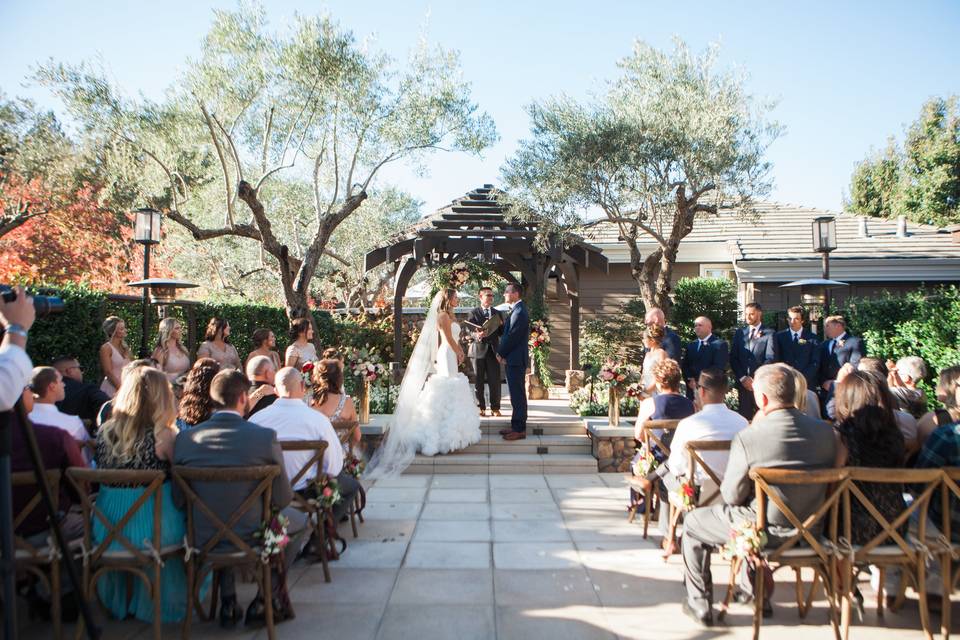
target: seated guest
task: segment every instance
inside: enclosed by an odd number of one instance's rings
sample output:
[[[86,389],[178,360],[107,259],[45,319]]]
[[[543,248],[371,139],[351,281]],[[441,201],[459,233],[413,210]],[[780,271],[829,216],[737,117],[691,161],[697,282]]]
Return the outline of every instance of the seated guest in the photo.
[[[748,429],[741,430],[734,438],[721,488],[722,504],[698,508],[686,514],[684,530],[681,542],[687,595],[683,603],[683,611],[696,621],[708,626],[713,623],[712,604],[711,552],[729,541],[731,527],[756,520],[756,503],[749,471],[754,467],[768,467],[803,470],[829,469],[835,462],[837,445],[828,425],[796,410],[796,388],[794,375],[788,366],[776,362],[758,369],[754,378],[754,399],[761,413]],[[826,497],[823,485],[792,485],[777,488],[787,506],[802,520],[817,510]],[[773,503],[767,509],[769,547],[774,548],[793,527]],[[741,580],[740,588],[752,595],[752,580]],[[769,609],[769,603],[763,603],[764,609]]]
[[[698,402],[701,408],[698,412],[680,421],[671,441],[669,458],[646,478],[640,481],[644,489],[649,489],[649,484],[654,475],[659,476],[668,492],[676,491],[689,474],[689,459],[685,443],[698,440],[732,440],[734,436],[750,424],[742,415],[727,408],[725,398],[729,390],[726,372],[718,369],[708,369],[700,374],[697,388]],[[727,462],[728,451],[705,451],[699,454],[722,481]],[[712,484],[712,479],[699,467],[694,482],[702,487],[707,483]],[[667,531],[667,518],[660,516],[659,523],[661,531],[666,537]],[[672,553],[673,540],[665,540],[665,549]]]
[[[100,388],[105,394],[112,398],[116,393],[120,385],[121,370],[132,360],[132,352],[125,340],[127,333],[125,322],[117,316],[110,316],[102,323],[102,328],[107,340],[100,348],[99,353],[100,368],[105,375]]]
[[[44,466],[48,470],[64,471],[71,467],[87,467],[86,462],[78,444],[67,432],[60,428],[32,423],[32,428]],[[70,506],[78,501],[69,482],[61,482],[58,506],[61,526],[67,539],[77,539],[83,535],[83,520],[79,513],[70,511]],[[27,445],[19,425],[11,421],[11,468],[12,472],[34,471]],[[32,544],[44,544],[49,531],[45,511],[42,505],[33,510],[16,529],[18,534],[26,537],[39,536]],[[25,507],[36,491],[34,487],[14,487],[12,491],[13,499],[13,514],[17,513]],[[35,397],[28,386],[22,396],[24,409],[28,414],[33,411]],[[12,421],[18,420],[15,412]]]
[[[897,425],[904,437],[907,454],[911,454],[919,449],[918,436],[918,421],[909,413],[898,408],[894,399],[892,407]],[[877,358],[864,357],[857,365],[857,370],[871,375],[882,389],[882,393],[886,394],[891,393],[888,384],[888,371],[884,362]],[[835,417],[835,409],[830,406],[831,415]],[[838,383],[842,378],[838,375]],[[845,372],[842,377],[846,376]]]
[[[269,406],[278,398],[274,385],[276,370],[272,360],[266,356],[256,356],[247,362],[246,371],[247,376],[252,382],[249,399],[250,403],[250,409],[247,417]]]
[[[220,408],[205,422],[177,435],[174,452],[174,464],[195,467],[244,467],[268,465],[279,465],[283,470],[284,460],[275,432],[248,421],[242,417],[247,410],[250,382],[242,372],[225,368],[214,376],[211,386],[211,396]],[[309,534],[309,524],[305,515],[295,509],[287,508],[293,495],[288,476],[284,471],[272,481],[271,505],[289,519],[288,532],[290,540],[284,554],[287,570],[298,555]],[[244,491],[235,484],[200,483],[193,487],[200,499],[216,511],[216,516],[225,522],[255,487],[254,482]],[[234,628],[240,617],[236,599],[235,577],[233,569],[225,569],[220,572],[221,596],[220,623],[223,628]],[[252,542],[266,515],[254,507],[245,513],[233,529],[237,535]],[[289,615],[280,602],[286,591],[285,574],[273,570],[273,595],[275,621],[283,621]],[[197,545],[202,546],[216,534],[216,526],[199,510],[194,513]],[[264,623],[263,594],[258,594],[247,609],[245,624],[251,625]],[[178,504],[183,505],[185,501],[180,491],[174,491]],[[233,546],[225,539],[218,545],[226,550]]]
[[[645,352],[642,367],[641,385],[644,392],[648,395],[654,395],[656,392],[656,384],[653,375],[653,370],[655,365],[669,357],[666,351],[662,346],[664,335],[663,327],[652,325],[646,328],[643,335],[643,344],[645,348]]]
[[[887,367],[889,371],[888,383],[900,409],[909,413],[918,420],[927,412],[927,403],[924,391],[916,386],[916,383],[926,378],[927,374],[927,369],[922,358],[915,356],[908,356],[900,359],[894,363],[888,362]]]
[[[840,439],[835,466],[901,468],[906,457],[905,441],[894,416],[894,400],[883,380],[868,372],[855,371],[836,384],[835,393],[837,421],[835,427]],[[901,487],[870,483],[858,483],[858,487],[888,521],[891,521],[905,509]],[[859,501],[851,500],[852,543],[856,545],[865,544],[882,532],[882,528]]]
[[[361,439],[361,434],[357,420],[357,414],[352,399],[343,389],[343,365],[341,360],[335,359],[324,359],[317,364],[312,373],[313,395],[311,406],[330,420],[340,436],[341,441],[348,443],[359,444]]]
[[[292,321],[289,333],[291,343],[286,350],[284,362],[285,366],[301,369],[306,362],[313,362],[317,360],[316,348],[312,342],[315,334],[309,318],[299,318]]]
[[[210,386],[214,377],[220,370],[220,364],[211,358],[200,358],[194,363],[186,377],[182,395],[180,399],[177,423],[178,430],[182,431],[193,427],[208,420],[216,408],[215,404],[210,395]]]
[[[682,354],[680,337],[671,328],[666,325],[664,312],[659,308],[653,307],[645,312],[644,323],[646,327],[656,326],[664,330],[664,336],[661,347],[666,351],[668,357],[680,363]]]
[[[188,351],[182,343],[182,326],[177,318],[168,317],[159,322],[158,333],[158,341],[151,358],[157,362],[157,367],[167,375],[169,381],[173,383],[190,369],[191,363]]]
[[[197,358],[211,358],[218,362],[224,368],[241,369],[241,362],[236,347],[229,343],[231,328],[229,322],[224,318],[212,317],[208,323],[205,333],[204,341],[197,349]]]
[[[729,346],[726,341],[713,334],[712,321],[703,315],[694,320],[694,329],[697,339],[687,345],[681,364],[683,376],[687,383],[687,397],[693,399],[697,379],[701,372],[708,368],[718,368],[725,371],[729,362]]]
[[[648,420],[677,420],[685,418],[691,415],[696,411],[692,401],[680,394],[681,371],[677,363],[671,359],[660,361],[653,369],[653,373],[657,394],[642,401],[639,406],[635,429],[635,438],[640,440],[642,425]]]
[[[820,357],[819,341],[816,335],[804,326],[805,312],[802,307],[795,306],[788,309],[788,328],[778,332],[775,336],[775,361],[784,363],[798,370],[804,375],[808,389],[813,390],[818,388]]]
[[[143,367],[149,367],[156,368],[157,362],[151,359],[137,359],[127,364],[123,369],[121,373],[121,384],[131,371]],[[111,399],[102,405],[97,413],[95,423],[98,428],[108,420],[109,420],[112,414],[112,406],[113,400]]]
[[[269,358],[274,366],[274,371],[279,370],[282,366],[278,352],[276,350],[276,338],[274,332],[269,329],[263,328],[258,328],[252,335],[252,341],[254,345],[254,350],[249,353],[245,362],[245,366],[249,363],[251,359],[257,356],[265,356]]]
[[[338,480],[343,499],[332,508],[337,521],[345,514],[359,488],[359,482],[351,475],[343,471],[344,453],[338,437],[327,417],[307,406],[304,400],[306,391],[301,373],[296,368],[284,367],[276,375],[276,386],[278,397],[274,403],[251,417],[250,422],[275,430],[279,441],[304,440],[325,440],[328,444],[323,460],[323,473]],[[288,476],[292,479],[312,455],[310,451],[288,451],[283,454]],[[311,480],[316,477],[315,468],[304,475],[292,489],[296,491],[309,493]]]
[[[62,375],[55,368],[42,366],[34,368],[30,387],[35,397],[34,407],[28,417],[32,422],[62,429],[77,441],[81,443],[89,439],[88,433],[81,419],[77,416],[64,413],[57,408],[56,403],[65,400],[65,389]]]
[[[177,432],[174,423],[177,413],[177,406],[169,381],[161,371],[148,367],[138,367],[127,374],[114,400],[112,416],[97,432],[95,464],[100,469],[142,470],[169,471]],[[153,606],[149,591],[140,579],[128,580],[129,575],[119,572],[110,572],[98,579],[97,588],[101,600],[115,618],[122,620],[131,614],[141,621],[153,621]],[[165,622],[177,622],[185,615],[187,603],[187,587],[183,561],[177,558],[167,558],[161,569],[161,619]],[[112,523],[119,521],[144,493],[144,487],[100,486],[96,505]],[[161,498],[161,546],[182,544],[185,533],[185,515],[173,504],[170,480],[163,483]],[[153,538],[154,510],[143,506],[123,528],[124,535],[136,546]],[[98,543],[107,535],[103,524],[94,517],[93,536]],[[122,544],[114,540],[109,547],[118,551],[126,550]]]
[[[941,371],[936,390],[936,397],[945,407],[949,421],[937,427],[925,441],[916,461],[916,468],[933,468],[960,467],[960,366],[952,366]],[[951,493],[950,498],[949,516],[951,520],[951,534],[953,542],[960,542],[960,501]],[[941,526],[943,514],[940,500],[938,495],[930,502],[929,517],[937,527]]]
[[[96,384],[83,382],[83,370],[76,358],[64,356],[53,361],[53,367],[59,371],[64,381],[65,399],[57,403],[58,409],[64,413],[77,416],[84,421],[94,422],[100,409],[111,397],[106,394]]]
[[[795,379],[797,403],[796,404],[798,410],[807,415],[817,420],[821,420],[821,410],[818,397],[815,392],[808,388],[806,378],[799,370],[792,367]]]

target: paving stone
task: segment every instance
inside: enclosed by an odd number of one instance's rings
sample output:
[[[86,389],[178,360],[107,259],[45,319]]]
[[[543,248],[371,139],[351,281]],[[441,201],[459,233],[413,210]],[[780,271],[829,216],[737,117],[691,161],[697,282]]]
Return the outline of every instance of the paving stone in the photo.
[[[495,637],[496,629],[493,606],[455,606],[451,605],[431,606],[389,605],[381,624],[376,640],[449,640],[453,638],[460,640],[488,640]]]
[[[588,574],[583,568],[540,570],[496,569],[494,571],[494,593],[497,605],[503,607],[563,607],[575,605],[599,605],[600,601],[594,590]]]
[[[487,489],[483,488],[452,488],[448,489],[432,488],[427,497],[428,502],[433,503],[443,502],[444,503],[486,503],[488,499]]]
[[[616,640],[617,636],[608,629],[609,625],[601,607],[566,607],[561,612],[548,608],[539,610],[528,608],[511,608],[502,606],[497,608],[497,628],[498,638],[525,639],[543,638],[553,640]]]
[[[501,543],[497,542],[493,544],[494,563],[496,568],[513,569],[561,569],[572,568],[580,566],[578,553],[572,543],[554,542],[533,542]]]
[[[491,525],[490,521],[476,520],[424,520],[419,521],[413,540],[420,541],[449,542],[490,542],[492,538]]]
[[[571,538],[562,520],[554,520],[493,520],[493,541],[498,542],[570,542]]]
[[[436,605],[444,604],[453,605],[492,605],[494,600],[493,569],[424,569],[402,568],[390,599],[390,605],[421,605],[425,603]]]
[[[490,568],[491,564],[490,544],[482,542],[445,542],[415,541],[410,544],[403,567],[430,569],[483,569]]]
[[[422,520],[488,520],[490,517],[490,505],[485,503],[428,503],[423,507]]]

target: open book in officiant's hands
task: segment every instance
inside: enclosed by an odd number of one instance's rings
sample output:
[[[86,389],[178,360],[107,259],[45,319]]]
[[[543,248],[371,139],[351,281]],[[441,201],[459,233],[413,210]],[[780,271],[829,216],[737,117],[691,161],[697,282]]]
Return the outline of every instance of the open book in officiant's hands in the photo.
[[[485,336],[488,336],[495,332],[502,324],[502,318],[497,314],[491,314],[491,317],[484,322],[482,326],[466,321],[465,324],[466,324],[475,330],[483,332]]]

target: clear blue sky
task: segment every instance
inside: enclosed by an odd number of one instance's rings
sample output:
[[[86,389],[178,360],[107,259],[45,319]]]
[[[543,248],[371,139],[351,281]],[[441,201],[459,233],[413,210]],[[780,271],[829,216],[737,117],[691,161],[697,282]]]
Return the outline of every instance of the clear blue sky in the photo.
[[[500,166],[529,128],[524,106],[533,100],[562,92],[582,98],[616,75],[615,61],[629,54],[635,38],[666,48],[675,34],[698,50],[713,40],[722,43],[721,62],[742,66],[750,75],[750,88],[755,94],[780,100],[774,116],[787,127],[785,135],[771,148],[777,200],[838,210],[854,164],[915,118],[927,97],[960,92],[960,1],[870,2],[628,2],[522,1],[452,2],[415,0],[378,2],[350,0],[320,2],[278,0],[266,2],[272,25],[281,28],[294,14],[327,11],[359,37],[374,35],[380,48],[403,59],[425,25],[429,40],[461,50],[464,75],[473,85],[475,99],[495,120],[502,140],[480,159],[448,154],[437,155],[427,164],[431,175],[421,179],[400,168],[385,176],[424,201],[428,212],[477,185],[498,180]],[[7,94],[25,95],[53,108],[60,108],[42,88],[21,86],[33,65],[48,58],[75,62],[99,56],[126,92],[158,96],[176,77],[186,58],[196,54],[214,7],[234,8],[234,2],[191,0],[136,1],[0,0],[0,85]]]

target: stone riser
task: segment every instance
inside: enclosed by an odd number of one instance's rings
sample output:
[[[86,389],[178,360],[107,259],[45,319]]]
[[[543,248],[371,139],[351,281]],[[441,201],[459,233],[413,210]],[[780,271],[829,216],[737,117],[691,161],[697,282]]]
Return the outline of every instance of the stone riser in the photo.
[[[469,474],[473,473],[488,474],[580,474],[597,472],[597,460],[588,454],[559,454],[543,455],[512,453],[501,454],[462,454],[444,455],[432,457],[418,456],[404,472],[406,474]]]
[[[542,434],[547,436],[554,435],[577,435],[586,434],[586,431],[582,423],[571,423],[535,424],[528,423],[527,430],[528,435],[532,435],[535,429],[542,429]],[[498,422],[494,423],[481,423],[481,430],[484,435],[494,435],[498,434],[500,430],[509,427],[509,422]]]

